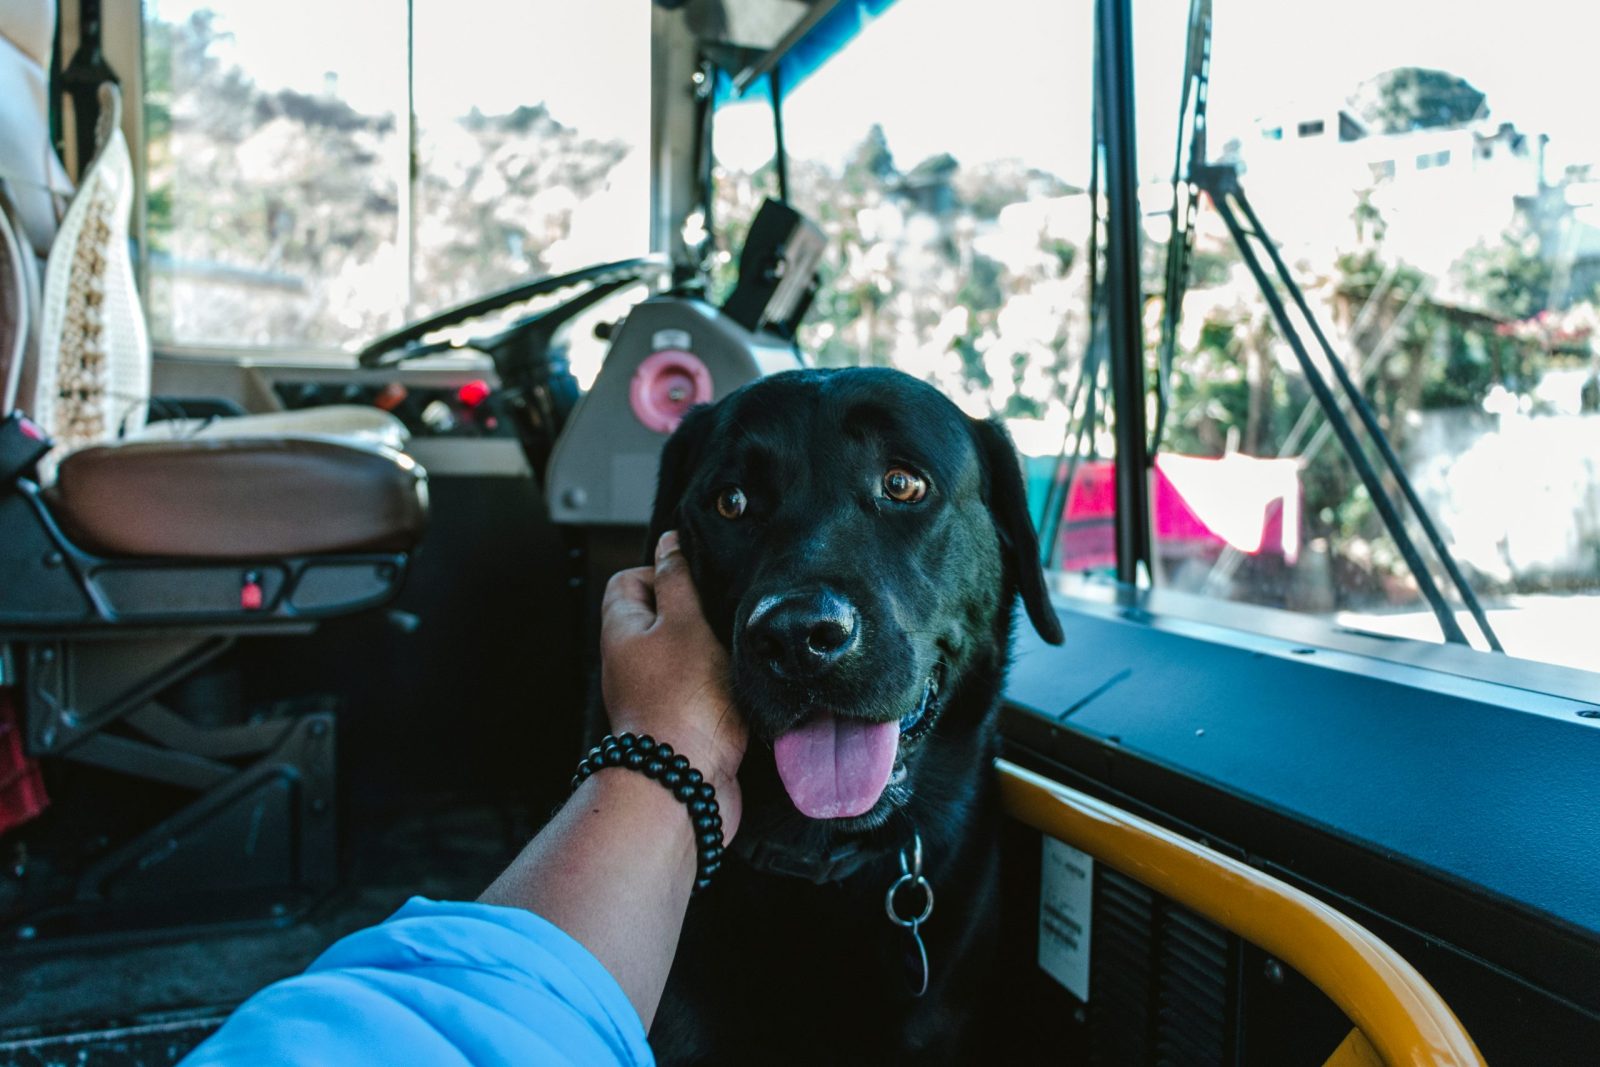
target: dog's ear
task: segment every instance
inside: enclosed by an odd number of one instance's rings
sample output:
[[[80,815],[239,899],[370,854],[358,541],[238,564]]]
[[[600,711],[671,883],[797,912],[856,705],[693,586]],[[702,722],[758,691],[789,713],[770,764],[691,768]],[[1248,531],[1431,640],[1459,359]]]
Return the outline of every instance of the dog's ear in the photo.
[[[664,446],[659,464],[656,493],[650,521],[649,538],[646,548],[646,564],[654,561],[654,545],[662,534],[670,529],[679,528],[682,497],[700,457],[701,449],[710,429],[709,406],[700,406],[689,410]]]
[[[1047,594],[1037,537],[1028,509],[1020,459],[1008,434],[997,421],[972,419],[969,424],[982,461],[987,471],[988,503],[1008,568],[1012,571],[1029,618],[1039,635],[1049,643],[1060,645],[1064,639],[1060,623]]]

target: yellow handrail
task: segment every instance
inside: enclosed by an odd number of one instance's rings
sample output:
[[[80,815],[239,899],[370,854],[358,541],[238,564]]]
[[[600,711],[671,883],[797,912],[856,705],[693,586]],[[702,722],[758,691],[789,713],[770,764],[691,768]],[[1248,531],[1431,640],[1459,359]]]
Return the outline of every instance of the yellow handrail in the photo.
[[[1011,816],[1076,848],[1245,939],[1298,971],[1340,1007],[1389,1067],[1484,1067],[1482,1056],[1454,1014],[1424,978],[1394,950],[1365,928],[1313,897],[1255,869],[1115,807],[1002,759],[997,761],[1004,806]]]

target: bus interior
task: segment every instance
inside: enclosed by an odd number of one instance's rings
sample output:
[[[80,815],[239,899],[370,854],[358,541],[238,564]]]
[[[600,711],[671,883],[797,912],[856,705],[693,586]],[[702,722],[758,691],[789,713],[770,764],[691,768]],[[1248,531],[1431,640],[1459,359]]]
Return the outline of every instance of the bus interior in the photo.
[[[893,366],[937,385],[970,415],[1001,419],[1017,443],[1062,645],[1019,625],[1002,711],[1003,860],[1022,920],[1006,928],[1007,998],[1050,1062],[1125,1065],[1583,1064],[1600,1044],[1600,354],[1600,144],[1586,122],[1584,68],[1600,16],[1559,3],[1283,5],[1261,0],[465,0],[369,6],[352,0],[5,0],[0,13],[0,1064],[175,1064],[248,996],[414,896],[472,900],[566,797],[573,766],[596,731],[597,602],[609,574],[643,561],[659,455],[683,413],[764,376],[804,366]]]

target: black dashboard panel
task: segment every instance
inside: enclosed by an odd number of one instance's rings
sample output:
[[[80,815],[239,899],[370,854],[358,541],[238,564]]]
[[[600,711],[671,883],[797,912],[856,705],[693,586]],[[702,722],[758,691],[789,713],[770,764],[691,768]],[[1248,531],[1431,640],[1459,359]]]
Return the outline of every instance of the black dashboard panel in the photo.
[[[278,401],[289,410],[344,404],[374,407],[389,412],[401,420],[413,438],[452,437],[515,437],[514,431],[506,417],[501,400],[486,379],[469,379],[459,384],[406,383],[389,379],[373,380],[369,378],[341,381],[306,378],[275,380],[271,386]]]
[[[1364,655],[1162,616],[1145,603],[1060,599],[1067,644],[1055,649],[1020,633],[1005,722],[1008,755],[1238,856],[1327,900],[1389,940],[1435,984],[1474,1035],[1490,1063],[1584,1063],[1600,1040],[1600,728],[1590,686],[1552,692],[1549,672],[1481,655],[1496,681]]]

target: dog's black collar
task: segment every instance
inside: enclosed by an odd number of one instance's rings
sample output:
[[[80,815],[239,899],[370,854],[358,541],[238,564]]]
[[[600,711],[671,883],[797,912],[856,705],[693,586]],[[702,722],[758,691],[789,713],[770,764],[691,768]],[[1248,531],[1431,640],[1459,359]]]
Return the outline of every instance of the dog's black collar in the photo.
[[[847,840],[822,848],[800,848],[767,840],[752,840],[752,836],[740,835],[730,846],[752,867],[765,873],[801,878],[818,885],[841,881],[855,874],[875,862],[893,856],[895,847],[876,848],[859,839]]]

